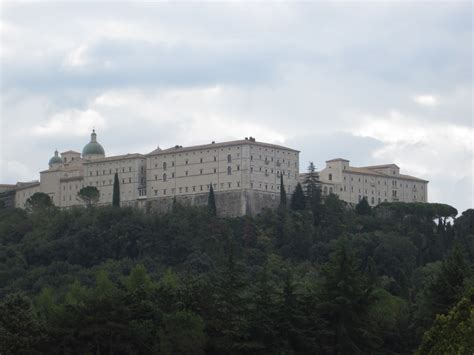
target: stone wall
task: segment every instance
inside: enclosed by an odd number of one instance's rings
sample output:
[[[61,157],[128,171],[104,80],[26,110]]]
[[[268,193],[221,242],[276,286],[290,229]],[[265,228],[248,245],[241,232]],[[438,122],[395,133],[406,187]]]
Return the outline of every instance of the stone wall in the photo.
[[[216,205],[218,216],[231,217],[247,215],[256,215],[266,208],[276,208],[279,203],[279,194],[276,193],[250,190],[238,190],[232,191],[215,192]],[[172,207],[174,198],[176,198],[176,202],[182,205],[189,206],[207,206],[208,200],[208,193],[194,194],[176,196],[170,196],[153,199],[135,201],[127,205],[161,213],[165,213],[170,211]]]

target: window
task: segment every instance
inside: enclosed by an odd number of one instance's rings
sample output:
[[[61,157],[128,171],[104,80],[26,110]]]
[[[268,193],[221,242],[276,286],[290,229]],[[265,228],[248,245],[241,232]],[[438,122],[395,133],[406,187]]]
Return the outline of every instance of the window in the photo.
[[[133,182],[132,181],[131,177],[130,179],[129,177],[129,183]]]
[[[332,180],[332,174],[329,174],[329,177],[328,177],[331,182]]]
[[[185,187],[185,192],[188,192],[188,187]]]
[[[230,153],[227,157],[228,164],[229,162],[230,164],[232,160],[231,155]]]
[[[163,170],[167,170],[167,163],[165,162],[163,162]]]
[[[200,169],[200,173],[202,176],[203,172],[203,169]]]
[[[186,169],[185,174],[187,177],[188,175],[188,171]]]
[[[217,157],[215,155],[214,158],[214,162],[217,161]]]
[[[163,195],[166,195],[166,189],[163,190]]]
[[[237,171],[240,171],[240,165],[237,165]]]
[[[165,172],[163,175],[163,181],[167,181],[167,175]]]
[[[174,160],[172,163],[172,167],[176,166],[175,165]]]
[[[214,173],[218,172],[217,171],[216,167],[215,169],[214,167]]]
[[[373,205],[375,202],[374,197],[371,197],[371,204]]]
[[[251,167],[251,173],[253,173],[253,167]]]
[[[157,180],[157,175],[155,175],[155,180]]]
[[[188,159],[186,159],[185,162],[186,165],[188,165]]]
[[[156,197],[158,193],[158,190],[156,190],[154,191],[155,195]]]
[[[176,177],[175,176],[175,173],[173,171],[172,173],[172,178]]]
[[[200,163],[203,163],[203,159],[201,157],[200,159]]]
[[[231,169],[230,165],[227,169],[227,174],[230,175],[231,175]]]
[[[228,188],[231,188],[231,182],[228,183]]]
[[[130,168],[129,166],[129,172],[133,171],[132,170],[131,166]]]

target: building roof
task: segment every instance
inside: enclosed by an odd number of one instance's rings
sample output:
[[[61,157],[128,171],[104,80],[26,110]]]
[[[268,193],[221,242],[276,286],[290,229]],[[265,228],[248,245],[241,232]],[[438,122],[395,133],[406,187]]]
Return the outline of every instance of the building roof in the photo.
[[[274,149],[278,149],[287,150],[300,153],[299,151],[294,149],[274,144],[259,142],[255,141],[252,137],[251,139],[247,139],[230,141],[218,143],[214,143],[184,147],[179,145],[166,149],[162,149],[158,148],[151,152],[146,155],[152,155],[167,154],[177,152],[183,152],[204,149],[218,148],[230,146],[247,144],[252,145],[266,147]]]
[[[81,155],[80,154],[82,153],[76,151],[70,150],[67,151],[59,153],[62,154],[60,155],[72,153],[77,154]]]
[[[381,169],[386,168],[395,167],[399,168],[397,164],[392,163],[390,164],[377,165],[371,166],[366,166],[362,168],[373,169]]]
[[[349,160],[341,158],[333,158],[335,159],[327,160],[326,163],[331,162],[340,161],[344,161],[349,162]]]
[[[14,184],[0,184],[0,188],[8,189],[12,189],[16,187],[16,185]]]
[[[145,158],[147,157],[143,154],[137,153],[128,153],[130,154],[119,155],[101,158],[99,158],[89,161],[85,161],[84,164],[92,164],[102,162],[103,162],[126,159],[139,158]]]
[[[32,187],[39,186],[40,184],[40,182],[38,181],[33,181],[29,182],[18,182],[16,186],[15,190],[20,190]]]
[[[403,174],[393,175],[387,174],[367,168],[368,167],[348,167],[342,172],[346,172],[360,174],[381,177],[396,179],[401,179],[417,181],[422,182],[428,182],[430,181],[407,175]]]

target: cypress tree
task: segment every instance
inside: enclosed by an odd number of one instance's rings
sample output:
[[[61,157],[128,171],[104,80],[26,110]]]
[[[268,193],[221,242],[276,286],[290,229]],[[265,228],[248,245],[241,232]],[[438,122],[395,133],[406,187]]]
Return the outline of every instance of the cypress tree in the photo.
[[[118,207],[120,206],[120,189],[119,182],[118,173],[115,173],[114,179],[113,192],[113,198],[112,205]]]
[[[209,212],[212,216],[216,216],[216,208],[215,197],[213,188],[212,183],[210,183],[210,187],[208,199],[208,208]]]
[[[287,200],[286,196],[286,192],[284,186],[283,178],[283,174],[280,174],[280,207],[286,207]]]
[[[371,208],[366,198],[364,196],[358,203],[355,208],[356,213],[360,215],[367,215],[371,214]]]
[[[303,191],[302,187],[300,183],[298,183],[292,196],[291,203],[291,209],[296,210],[304,210],[306,205],[305,197]]]

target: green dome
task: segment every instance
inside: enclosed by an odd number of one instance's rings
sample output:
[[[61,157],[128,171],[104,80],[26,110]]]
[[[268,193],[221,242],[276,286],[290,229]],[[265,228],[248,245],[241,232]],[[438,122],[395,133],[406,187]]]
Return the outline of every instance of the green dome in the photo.
[[[84,157],[88,155],[105,155],[105,153],[103,148],[96,140],[96,134],[94,129],[91,135],[91,141],[87,144],[84,147],[82,151],[82,156]]]
[[[62,164],[63,162],[61,158],[59,157],[58,152],[56,149],[55,154],[49,161],[49,164],[50,166],[54,164]]]

